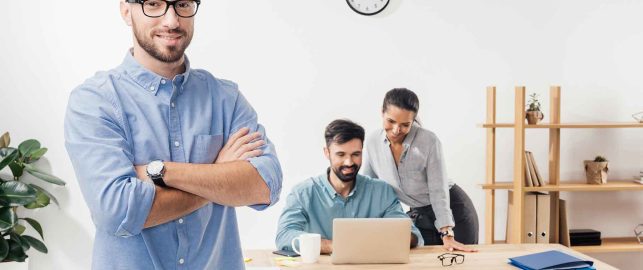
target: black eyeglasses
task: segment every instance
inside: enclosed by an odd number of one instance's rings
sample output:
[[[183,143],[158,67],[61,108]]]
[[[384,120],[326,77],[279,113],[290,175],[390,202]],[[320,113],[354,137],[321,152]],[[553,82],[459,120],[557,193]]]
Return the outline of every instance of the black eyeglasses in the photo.
[[[127,3],[136,3],[141,4],[142,9],[144,14],[149,17],[155,18],[163,16],[166,14],[171,5],[174,9],[175,13],[180,17],[187,18],[195,16],[201,1],[199,0],[180,0],[176,1],[158,0],[126,0]]]
[[[450,266],[454,264],[462,264],[464,261],[464,255],[462,254],[449,253],[445,253],[440,255],[437,258],[441,260],[442,266]]]

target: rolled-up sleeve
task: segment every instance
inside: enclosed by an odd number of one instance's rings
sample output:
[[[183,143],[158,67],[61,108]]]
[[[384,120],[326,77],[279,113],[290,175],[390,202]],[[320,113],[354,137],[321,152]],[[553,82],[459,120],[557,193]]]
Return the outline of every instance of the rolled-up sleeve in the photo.
[[[261,138],[266,143],[259,149],[263,151],[262,155],[252,158],[248,160],[256,169],[270,190],[270,204],[265,204],[251,205],[250,207],[257,210],[263,210],[272,205],[278,202],[282,186],[282,170],[276,152],[274,144],[267,137],[265,128],[258,122],[257,114],[243,95],[239,91],[235,104],[231,127],[229,134],[233,134],[240,129],[247,126],[251,132],[260,132]]]
[[[72,91],[68,102],[64,125],[65,145],[75,171],[77,180],[91,213],[96,228],[117,236],[126,237],[137,235],[141,232],[150,210],[155,194],[155,188],[153,184],[139,180],[134,170],[132,148],[123,129],[123,120],[119,110],[113,98],[109,96],[108,91],[101,91],[98,86],[83,85]]]
[[[301,201],[297,190],[293,188],[293,191],[288,195],[286,200],[287,204],[282,213],[279,219],[278,225],[278,229],[275,242],[277,249],[284,250],[288,250],[292,251],[291,240],[306,232],[305,229],[308,223],[308,217]]]

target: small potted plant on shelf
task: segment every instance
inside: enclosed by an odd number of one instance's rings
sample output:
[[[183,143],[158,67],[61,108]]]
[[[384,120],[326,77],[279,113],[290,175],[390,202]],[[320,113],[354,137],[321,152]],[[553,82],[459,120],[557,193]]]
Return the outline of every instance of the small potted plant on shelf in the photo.
[[[538,99],[538,94],[534,93],[530,95],[530,98],[528,106],[526,113],[526,117],[528,124],[533,125],[537,124],[544,118],[544,114],[541,112],[540,107],[541,105],[539,100]]]
[[[585,160],[584,162],[586,175],[588,184],[603,184],[607,183],[608,171],[608,161],[605,157],[601,156],[596,156],[594,160]]]
[[[34,209],[46,207],[51,201],[58,204],[55,197],[39,185],[23,181],[23,176],[27,173],[40,180],[53,184],[62,186],[66,183],[59,178],[42,171],[34,164],[47,152],[47,148],[43,148],[37,140],[30,139],[23,142],[16,148],[10,146],[10,134],[6,133],[0,137],[0,171],[6,168],[12,173],[12,177],[5,175],[0,175],[0,269],[15,269],[22,268],[27,269],[27,264],[23,263],[28,258],[27,251],[31,248],[43,253],[48,253],[47,248],[43,242],[35,237],[24,234],[29,224],[44,241],[43,231],[39,222],[31,218],[25,217],[21,213],[27,209]]]

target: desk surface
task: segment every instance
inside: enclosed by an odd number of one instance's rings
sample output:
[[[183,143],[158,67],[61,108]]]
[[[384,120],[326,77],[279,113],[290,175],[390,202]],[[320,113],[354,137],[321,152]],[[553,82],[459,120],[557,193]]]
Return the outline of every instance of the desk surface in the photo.
[[[248,250],[244,252],[246,258],[253,259],[245,265],[248,267],[261,267],[278,266],[284,269],[319,270],[334,269],[346,270],[363,269],[440,269],[444,270],[467,269],[519,269],[508,264],[508,258],[523,255],[550,250],[559,250],[580,258],[588,259],[594,261],[594,265],[598,270],[609,269],[618,269],[607,264],[558,244],[496,244],[494,245],[477,245],[478,253],[465,253],[465,260],[463,264],[446,267],[441,266],[440,260],[436,257],[446,251],[440,246],[427,246],[414,249],[411,250],[410,263],[406,264],[353,265],[332,265],[329,255],[322,255],[317,263],[313,264],[298,264],[295,266],[287,267],[279,266],[273,258],[286,258],[281,256],[272,254],[271,250]],[[298,257],[295,261],[299,261]]]

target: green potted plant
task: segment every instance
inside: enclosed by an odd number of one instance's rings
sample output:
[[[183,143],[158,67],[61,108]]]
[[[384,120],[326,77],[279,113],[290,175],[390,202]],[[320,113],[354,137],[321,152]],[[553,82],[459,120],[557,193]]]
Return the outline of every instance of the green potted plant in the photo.
[[[6,168],[11,171],[12,177],[5,175],[0,175],[0,268],[4,269],[14,262],[24,262],[28,256],[26,252],[31,248],[44,253],[48,252],[44,243],[35,237],[24,234],[27,225],[31,226],[44,241],[43,231],[39,222],[31,218],[21,217],[20,213],[26,209],[35,209],[45,207],[52,201],[58,205],[56,198],[41,186],[23,181],[23,176],[27,173],[40,180],[60,186],[66,185],[64,181],[37,168],[34,163],[38,160],[47,152],[47,148],[43,148],[37,140],[32,139],[21,142],[17,148],[11,147],[9,133],[5,133],[0,138],[0,171]]]
[[[533,125],[537,124],[544,118],[544,114],[541,112],[540,107],[541,106],[540,102],[536,93],[534,93],[529,96],[530,98],[528,106],[526,113],[526,117],[528,124]]]
[[[608,161],[605,157],[601,156],[596,156],[594,160],[585,160],[584,162],[587,180],[587,184],[603,184],[607,183],[608,171]]]

